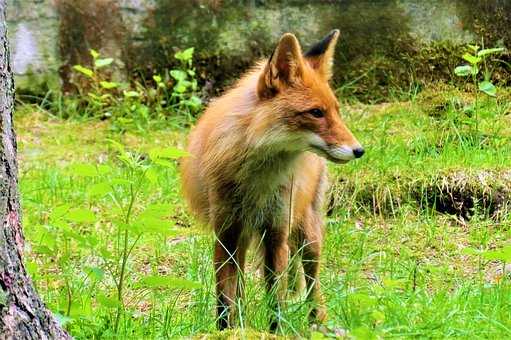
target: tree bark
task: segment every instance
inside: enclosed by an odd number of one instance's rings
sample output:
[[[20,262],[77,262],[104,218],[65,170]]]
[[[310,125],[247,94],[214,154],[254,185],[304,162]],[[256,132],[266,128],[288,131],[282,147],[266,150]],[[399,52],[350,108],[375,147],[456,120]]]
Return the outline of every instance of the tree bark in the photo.
[[[6,25],[6,7],[5,0],[0,0],[0,122],[2,145],[0,152],[0,339],[69,339],[70,337],[60,326],[52,314],[45,306],[37,294],[26,271],[22,260],[24,241],[21,226],[21,220],[17,181],[18,167],[16,157],[16,141],[12,121],[12,116],[14,105],[14,87],[10,63],[9,48]]]

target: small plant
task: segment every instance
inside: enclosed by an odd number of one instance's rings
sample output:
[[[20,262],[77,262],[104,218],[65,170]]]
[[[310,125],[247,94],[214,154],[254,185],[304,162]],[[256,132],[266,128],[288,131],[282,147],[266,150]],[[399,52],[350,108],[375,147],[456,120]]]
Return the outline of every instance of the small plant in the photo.
[[[503,53],[506,49],[500,48],[481,49],[481,47],[477,45],[468,45],[470,52],[464,53],[462,58],[469,63],[455,67],[454,73],[458,76],[471,78],[475,91],[475,102],[471,110],[474,114],[474,124],[476,128],[478,132],[479,119],[478,118],[479,91],[491,97],[495,97],[497,92],[496,86],[491,82],[492,70],[489,58],[490,56]],[[478,76],[482,73],[483,77]]]
[[[467,64],[456,67],[454,71],[457,76],[468,77],[470,76],[474,84],[475,88],[489,96],[496,97],[496,87],[491,81],[491,77],[492,71],[488,64],[488,59],[491,55],[500,54],[506,50],[503,48],[498,48],[482,49],[477,45],[467,45],[472,53],[466,53],[461,57],[470,64]],[[482,65],[483,80],[479,80],[478,76],[481,70]]]

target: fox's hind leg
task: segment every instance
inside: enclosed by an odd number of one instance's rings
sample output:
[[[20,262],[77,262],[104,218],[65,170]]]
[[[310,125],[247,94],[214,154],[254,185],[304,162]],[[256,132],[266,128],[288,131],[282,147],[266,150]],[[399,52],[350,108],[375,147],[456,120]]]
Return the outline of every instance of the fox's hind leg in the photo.
[[[244,269],[246,250],[247,245],[241,234],[241,228],[239,224],[235,224],[227,228],[222,228],[222,230],[217,230],[216,234],[217,238],[214,253],[214,262],[216,278],[217,310],[217,314],[218,318],[217,323],[220,330],[233,326],[234,318],[233,310],[241,291],[241,287],[242,274]]]
[[[302,261],[305,275],[307,294],[307,299],[312,303],[312,308],[309,315],[309,319],[311,323],[316,322],[323,322],[326,318],[326,309],[324,306],[324,300],[320,290],[319,274],[320,262],[320,258],[324,233],[322,220],[318,213],[311,208],[305,219],[303,227],[303,232]]]

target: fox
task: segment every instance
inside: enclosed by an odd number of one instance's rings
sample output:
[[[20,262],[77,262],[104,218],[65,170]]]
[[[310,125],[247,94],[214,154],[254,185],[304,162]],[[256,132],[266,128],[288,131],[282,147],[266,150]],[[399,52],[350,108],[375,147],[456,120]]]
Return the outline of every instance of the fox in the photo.
[[[336,28],[304,53],[296,36],[291,33],[283,34],[270,57],[260,61],[221,96],[211,101],[189,135],[187,151],[189,156],[184,159],[181,167],[183,192],[189,207],[198,220],[211,228],[215,236],[213,259],[215,274],[217,326],[220,330],[234,326],[234,308],[243,295],[242,283],[247,250],[255,238],[260,243],[265,284],[270,300],[270,308],[275,312],[269,321],[270,331],[276,331],[280,324],[279,313],[285,302],[288,269],[291,257],[300,256],[304,279],[305,297],[310,303],[308,318],[311,323],[323,323],[326,318],[326,310],[320,289],[319,272],[324,230],[322,215],[324,197],[328,188],[326,160],[341,165],[364,155],[364,149],[344,123],[339,114],[340,105],[330,85],[335,49],[340,33]]]

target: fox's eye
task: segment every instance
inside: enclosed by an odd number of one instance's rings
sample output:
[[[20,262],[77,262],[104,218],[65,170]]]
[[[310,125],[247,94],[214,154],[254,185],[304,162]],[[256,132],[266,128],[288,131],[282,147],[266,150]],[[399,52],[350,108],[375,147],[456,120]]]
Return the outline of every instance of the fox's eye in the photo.
[[[317,109],[313,109],[308,112],[312,115],[312,116],[316,118],[320,118],[324,117],[324,113],[321,109],[315,108]]]

